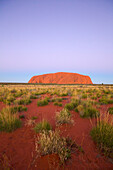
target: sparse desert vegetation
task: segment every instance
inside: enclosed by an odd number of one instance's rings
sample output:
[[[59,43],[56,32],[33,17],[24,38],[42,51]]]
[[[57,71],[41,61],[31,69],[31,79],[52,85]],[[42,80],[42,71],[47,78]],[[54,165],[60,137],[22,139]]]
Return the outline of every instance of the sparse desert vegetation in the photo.
[[[97,144],[100,150],[104,152],[106,156],[111,156],[109,157],[113,158],[113,116],[112,119],[109,119],[109,114],[106,114],[104,118],[102,120],[101,117],[98,119],[97,120],[97,125],[94,127],[93,128],[91,131],[91,135],[93,139]]]
[[[25,85],[10,85],[0,85],[0,138],[3,140],[0,140],[0,168],[7,167],[7,162],[5,163],[3,155],[5,149],[5,156],[10,164],[10,168],[19,168],[23,166],[27,169],[27,168],[34,169],[36,167],[40,169],[40,164],[43,169],[43,163],[49,168],[55,169],[56,164],[59,162],[59,168],[70,169],[78,168],[85,169],[92,169],[92,163],[95,159],[97,161],[93,165],[95,170],[97,167],[101,168],[112,169],[113,165],[112,163],[113,159],[113,115],[113,85],[37,85],[33,84]],[[20,165],[18,162],[14,163],[16,159],[20,160]],[[20,148],[24,148],[23,151],[20,152]],[[14,147],[15,152],[11,151]],[[53,163],[51,164],[50,157]]]
[[[3,108],[0,113],[0,131],[2,131],[11,132],[20,127],[21,127],[21,120],[19,120],[18,116],[17,118],[17,114],[14,110],[13,111],[11,107],[5,107],[7,108]]]

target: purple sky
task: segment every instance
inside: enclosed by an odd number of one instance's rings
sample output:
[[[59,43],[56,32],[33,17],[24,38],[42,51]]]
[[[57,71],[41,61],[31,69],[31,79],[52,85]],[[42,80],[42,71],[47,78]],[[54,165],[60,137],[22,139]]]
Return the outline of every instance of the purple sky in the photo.
[[[113,0],[0,0],[0,82],[26,82],[34,75],[55,72],[73,72],[82,74],[89,75],[94,83],[113,83]]]

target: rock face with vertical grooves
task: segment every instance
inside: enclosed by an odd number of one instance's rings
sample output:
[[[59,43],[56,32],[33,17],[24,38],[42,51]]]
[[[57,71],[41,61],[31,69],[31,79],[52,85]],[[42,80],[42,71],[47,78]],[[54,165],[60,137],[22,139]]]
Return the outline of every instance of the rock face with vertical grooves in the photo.
[[[89,76],[81,75],[77,73],[71,73],[63,72],[59,72],[57,73],[53,73],[40,75],[34,76],[27,82],[30,83],[37,83],[52,84],[93,84],[90,77]]]

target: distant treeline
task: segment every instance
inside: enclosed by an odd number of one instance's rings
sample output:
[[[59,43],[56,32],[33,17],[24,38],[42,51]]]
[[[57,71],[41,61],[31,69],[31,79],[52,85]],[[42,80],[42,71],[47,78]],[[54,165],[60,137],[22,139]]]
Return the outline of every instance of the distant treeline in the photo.
[[[0,85],[60,85],[58,86],[63,85],[70,85],[68,86],[72,85],[76,85],[75,86],[79,85],[84,86],[82,85],[91,86],[103,86],[101,85],[106,86],[113,86],[113,84],[102,84],[104,83],[100,84],[57,84],[53,83],[55,84],[49,83],[45,83],[47,84],[41,83],[18,83],[4,82],[0,82]]]

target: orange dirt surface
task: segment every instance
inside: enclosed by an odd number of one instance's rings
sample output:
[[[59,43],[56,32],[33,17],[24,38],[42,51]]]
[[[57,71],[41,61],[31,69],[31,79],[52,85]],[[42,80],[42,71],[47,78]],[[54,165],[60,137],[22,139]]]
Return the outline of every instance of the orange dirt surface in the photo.
[[[27,105],[28,110],[26,111],[28,112],[22,112],[18,114],[24,114],[26,119],[22,119],[23,123],[22,127],[18,129],[11,133],[1,132],[0,133],[0,160],[3,164],[7,164],[12,168],[10,169],[21,170],[47,170],[52,169],[52,170],[56,169],[75,170],[84,170],[82,169],[91,170],[100,170],[98,169],[107,170],[112,170],[113,168],[113,162],[110,158],[106,158],[97,148],[96,144],[93,141],[90,135],[90,131],[91,131],[93,125],[95,125],[95,119],[89,120],[91,119],[86,119],[80,118],[79,114],[73,111],[71,111],[72,117],[74,121],[74,124],[67,124],[56,127],[55,120],[55,116],[58,111],[62,110],[62,109],[66,103],[70,102],[71,97],[69,96],[68,95],[68,99],[62,101],[63,106],[62,107],[56,106],[55,107],[51,101],[48,105],[44,106],[37,107],[37,100],[40,100],[38,99],[33,99],[31,104]],[[71,159],[67,160],[63,167],[60,165],[58,155],[54,154],[38,157],[36,152],[35,149],[35,140],[37,136],[33,129],[33,126],[26,126],[25,122],[26,124],[27,119],[32,117],[33,116],[37,116],[38,118],[35,122],[39,122],[44,119],[48,120],[51,124],[54,130],[55,128],[60,129],[60,132],[62,136],[66,137],[68,136],[74,140],[77,144],[78,145],[82,147],[84,152],[79,151],[75,151],[71,153]],[[1,101],[0,104],[0,110],[4,107],[5,107]],[[103,105],[102,110],[106,111],[107,109]],[[43,94],[42,99],[44,95]]]
[[[90,77],[88,76],[82,75],[75,73],[57,72],[59,73],[56,73],[46,74],[35,76],[34,76],[30,79],[28,83],[41,83],[48,84],[46,83],[59,84],[93,84]]]

